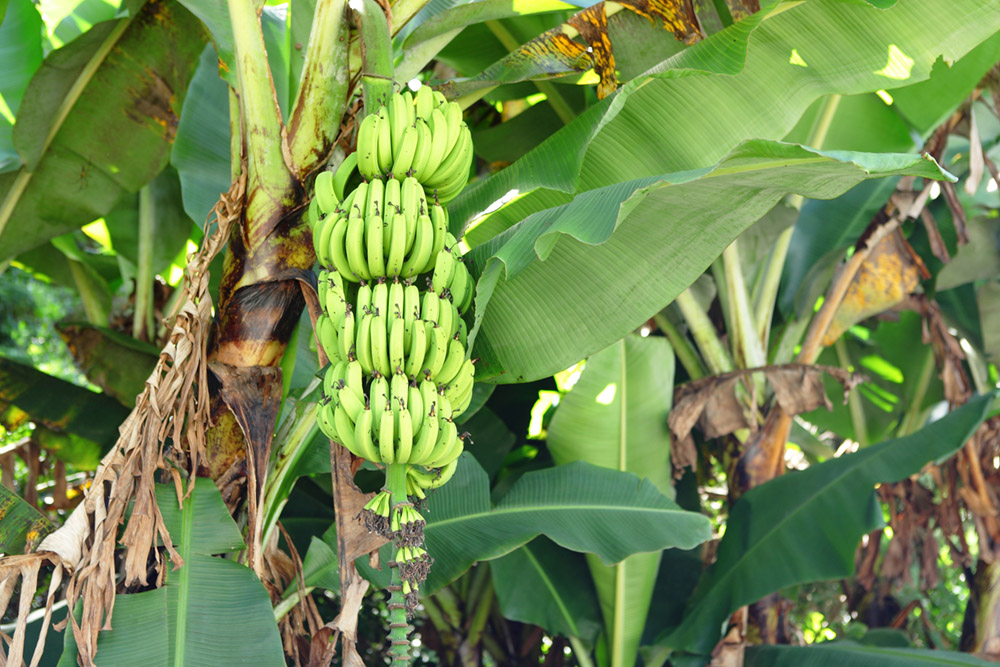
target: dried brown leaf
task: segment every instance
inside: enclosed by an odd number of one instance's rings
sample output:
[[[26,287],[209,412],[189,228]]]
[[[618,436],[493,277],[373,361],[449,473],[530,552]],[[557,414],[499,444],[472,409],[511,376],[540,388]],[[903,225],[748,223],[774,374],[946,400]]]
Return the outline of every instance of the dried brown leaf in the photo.
[[[821,406],[831,407],[821,378],[823,374],[829,375],[843,385],[846,399],[847,392],[863,380],[863,376],[832,366],[797,364],[787,364],[735,371],[690,382],[677,388],[674,395],[674,405],[667,420],[675,440],[684,446],[694,425],[698,424],[708,439],[732,433],[739,428],[753,427],[736,395],[736,387],[741,379],[755,373],[764,373],[774,390],[777,403],[789,416],[809,411]],[[683,458],[694,460],[689,451]]]
[[[925,267],[898,229],[879,240],[870,251],[853,278],[822,339],[822,346],[832,345],[850,327],[862,320],[882,312],[898,304],[917,287],[921,278],[928,275]]]
[[[180,300],[169,338],[132,411],[120,428],[119,440],[102,460],[91,486],[65,524],[39,543],[37,557],[49,559],[69,573],[65,595],[70,608],[82,603],[81,617],[69,616],[78,648],[78,660],[85,665],[94,665],[98,632],[111,626],[115,595],[120,579],[125,586],[135,583],[148,584],[149,562],[157,573],[157,585],[163,581],[166,554],[180,563],[155,501],[154,489],[156,473],[163,464],[163,444],[169,439],[173,441],[174,455],[186,453],[191,472],[197,469],[199,456],[204,452],[204,431],[208,418],[209,401],[205,350],[212,318],[212,301],[209,289],[208,266],[229,238],[230,229],[241,218],[246,182],[241,175],[215,206],[202,247],[191,257],[185,272],[184,298]],[[124,548],[123,572],[117,571],[118,528],[125,524],[121,542]],[[27,613],[20,614],[14,642],[27,623]],[[0,560],[0,571],[14,562],[10,557]],[[126,511],[134,502],[134,509],[126,522]],[[190,475],[188,494],[193,489],[194,475]],[[165,549],[156,548],[159,541]]]
[[[262,519],[257,506],[265,483],[272,441],[282,396],[282,374],[280,368],[263,366],[237,367],[211,361],[208,366],[219,383],[218,394],[231,411],[242,432],[247,449],[248,477],[248,520],[253,529],[249,546],[250,556],[249,561],[258,577],[262,576]]]

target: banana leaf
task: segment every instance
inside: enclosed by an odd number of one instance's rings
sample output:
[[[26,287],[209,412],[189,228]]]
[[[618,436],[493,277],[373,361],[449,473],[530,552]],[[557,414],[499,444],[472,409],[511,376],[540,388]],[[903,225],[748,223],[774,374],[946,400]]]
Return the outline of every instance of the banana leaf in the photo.
[[[910,436],[895,439],[813,466],[801,472],[790,472],[749,491],[733,506],[715,563],[703,576],[681,625],[656,643],[673,649],[707,656],[719,639],[723,622],[733,610],[792,584],[848,577],[854,570],[854,553],[861,536],[883,525],[882,512],[874,492],[875,483],[893,483],[918,472],[928,462],[946,459],[959,449],[985,418],[995,398],[993,393],[981,396]]]
[[[183,509],[178,507],[176,491],[173,485],[157,485],[157,501],[174,544],[185,563],[179,569],[167,568],[165,587],[144,592],[116,596],[113,619],[128,619],[101,633],[98,642],[97,663],[111,665],[145,665],[149,666],[243,664],[280,666],[285,664],[281,643],[268,593],[252,571],[233,560],[218,558],[214,554],[229,554],[245,548],[239,530],[230,516],[214,483],[210,479],[198,478],[194,493],[185,500]],[[76,646],[72,632],[67,632],[65,649],[59,664],[68,667],[76,664]]]

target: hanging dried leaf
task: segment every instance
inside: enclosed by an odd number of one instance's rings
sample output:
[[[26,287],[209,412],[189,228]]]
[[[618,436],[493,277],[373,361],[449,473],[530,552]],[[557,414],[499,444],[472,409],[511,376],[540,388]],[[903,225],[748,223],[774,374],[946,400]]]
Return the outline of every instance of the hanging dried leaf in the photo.
[[[22,567],[13,557],[0,559],[0,601],[5,609],[17,577],[21,578],[21,608],[14,640],[8,655],[8,664],[21,664],[21,648],[17,638],[23,635],[38,565],[48,559],[70,575],[65,594],[70,609],[81,603],[81,616],[70,616],[81,664],[94,664],[99,630],[111,627],[114,601],[118,585],[148,584],[148,573],[153,570],[160,584],[164,574],[165,552],[178,566],[183,562],[174,548],[155,499],[155,475],[162,462],[164,441],[171,440],[176,453],[186,452],[192,472],[197,469],[199,454],[203,452],[209,405],[206,347],[212,316],[208,266],[229,238],[230,230],[241,218],[246,182],[242,175],[213,209],[216,224],[185,269],[184,295],[168,341],[134,408],[119,429],[120,437],[101,463],[84,498],[63,526],[41,541],[36,554],[19,558],[33,558],[35,565]],[[123,571],[117,569],[118,530],[125,525],[120,542],[124,547]],[[50,599],[59,585],[55,576],[49,590]],[[126,510],[132,506],[127,521]]]
[[[909,294],[915,290],[921,278],[927,278],[930,274],[898,229],[877,242],[859,268],[822,339],[823,346],[832,345],[847,329],[864,319],[880,313],[900,303]]]
[[[740,428],[752,428],[752,422],[746,418],[743,407],[736,393],[739,379],[761,371],[774,388],[776,404],[788,415],[800,414],[822,406],[831,407],[822,382],[822,374],[828,374],[843,385],[846,399],[847,393],[863,380],[863,376],[835,367],[816,365],[788,364],[735,371],[705,378],[682,385],[675,390],[674,403],[668,421],[675,440],[683,442],[690,438],[690,431],[697,422],[708,439],[732,433]]]

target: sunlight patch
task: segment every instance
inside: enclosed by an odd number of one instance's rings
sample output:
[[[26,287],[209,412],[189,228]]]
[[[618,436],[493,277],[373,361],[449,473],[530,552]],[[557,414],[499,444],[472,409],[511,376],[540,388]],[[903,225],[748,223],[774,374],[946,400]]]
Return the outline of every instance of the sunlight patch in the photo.
[[[107,227],[103,218],[100,218],[82,227],[83,233],[98,243],[106,250],[112,250],[112,245]]]
[[[885,90],[877,90],[876,94],[885,104],[891,106],[893,103],[893,97]]]
[[[789,61],[790,64],[803,67],[808,67],[807,63],[804,60],[800,55],[796,49],[792,49],[791,54]]]
[[[905,80],[909,78],[915,61],[909,57],[895,44],[890,44],[888,48],[888,61],[886,65],[883,69],[875,73],[895,80]]]
[[[610,405],[614,400],[616,392],[616,383],[610,383],[596,396],[595,401],[604,405]]]

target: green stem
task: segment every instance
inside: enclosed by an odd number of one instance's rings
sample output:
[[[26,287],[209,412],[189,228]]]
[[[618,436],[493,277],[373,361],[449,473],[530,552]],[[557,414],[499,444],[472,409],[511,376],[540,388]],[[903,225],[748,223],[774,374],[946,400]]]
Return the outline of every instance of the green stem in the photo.
[[[935,361],[932,349],[928,345],[924,348],[924,361],[921,367],[917,381],[916,388],[900,423],[897,433],[900,437],[908,435],[919,429],[923,421],[924,410],[922,406],[935,371]]]
[[[772,356],[771,363],[776,364],[780,364],[789,363],[793,360],[797,353],[796,349],[799,345],[807,329],[811,319],[807,314],[801,318],[793,319],[787,322]]]
[[[654,315],[654,320],[670,342],[678,359],[692,380],[696,380],[705,376],[705,370],[698,356],[693,349],[685,336],[678,331],[663,312]]]
[[[736,239],[723,251],[723,262],[726,284],[726,290],[729,296],[732,319],[735,329],[732,333],[734,354],[744,368],[755,368],[766,365],[766,360],[760,340],[757,336],[749,301],[749,294],[746,288],[740,259],[738,239]],[[760,400],[764,399],[764,378],[758,374],[754,379]]]
[[[387,19],[380,6],[373,0],[363,0],[362,9],[358,12],[359,18],[363,65],[361,78],[364,91],[365,106],[365,114],[374,113],[391,95],[394,72],[393,67],[392,46]]]
[[[397,0],[393,5],[393,18],[392,35],[396,34],[422,9],[431,1],[429,0]]]
[[[852,388],[848,395],[848,405],[856,442],[863,448],[869,444],[866,420],[860,395],[857,388]],[[837,339],[834,345],[840,366],[846,370],[851,370],[849,357],[843,337]]]
[[[494,594],[494,590],[489,578],[487,578],[487,583],[479,597],[475,598],[477,601],[477,605],[470,623],[466,641],[469,646],[474,647],[479,644],[489,615],[490,609],[493,603]]]
[[[95,283],[94,278],[89,274],[86,266],[81,262],[67,256],[67,261],[77,289],[80,295],[88,322],[94,325],[103,327],[108,325],[108,311],[103,304],[102,291]]]
[[[691,291],[687,289],[676,297],[675,302],[687,322],[688,326],[705,362],[712,374],[720,374],[734,370],[733,363],[726,348],[718,337],[711,321],[695,299]]]
[[[593,662],[590,653],[585,647],[580,639],[574,636],[568,636],[567,638],[571,646],[573,655],[580,667],[593,667]]]
[[[229,86],[230,138],[231,181],[239,178],[242,168],[242,160],[244,152],[242,121],[240,110],[240,100],[238,92],[233,88]]]
[[[292,416],[279,426],[274,442],[281,445],[273,470],[267,475],[261,505],[259,510],[264,516],[262,532],[262,544],[269,544],[281,512],[296,481],[296,476],[291,473],[296,470],[298,463],[311,444],[318,430],[316,419],[318,405],[315,401],[306,404],[299,415],[299,410],[292,410]]]
[[[252,0],[228,0],[240,89],[239,93],[248,163],[248,179],[247,192],[254,195],[248,198],[245,217],[248,225],[247,236],[253,237],[255,223],[268,220],[275,206],[280,206],[288,197],[290,179],[282,151],[282,121],[269,66],[259,18],[258,4]]]
[[[794,229],[794,225],[782,231],[777,240],[768,262],[767,272],[758,296],[756,312],[756,320],[760,339],[764,348],[768,347],[770,327],[784,265]],[[840,94],[832,94],[826,98],[825,102],[810,131],[805,144],[817,149],[821,148],[827,136],[841,98]],[[800,195],[794,194],[789,197],[789,205],[800,211],[805,199]]]
[[[289,148],[292,163],[300,179],[314,170],[318,163],[325,159],[333,146],[347,101],[346,97],[350,76],[347,57],[348,25],[344,20],[346,0],[320,0],[316,4],[309,40],[305,54],[301,81],[288,123]]]
[[[733,19],[730,11],[724,0],[712,0],[717,13],[723,28],[730,27],[733,23]]]
[[[154,277],[152,269],[153,261],[153,245],[155,233],[155,206],[151,187],[147,185],[140,189],[138,207],[138,245],[137,272],[135,282],[133,326],[133,338],[152,342],[155,335],[153,304],[153,287]]]
[[[451,625],[456,628],[460,626],[462,617],[459,607],[459,601],[451,587],[444,587],[434,594],[435,599]]]
[[[389,588],[390,598],[388,605],[389,611],[390,631],[389,635],[390,647],[390,654],[393,658],[392,665],[406,665],[410,659],[409,652],[410,643],[408,638],[409,626],[407,619],[405,597],[402,591],[403,582],[398,569],[394,563],[391,567],[391,576]],[[399,504],[408,502],[406,491],[406,464],[393,463],[386,466],[386,489],[390,495],[391,513]]]
[[[276,622],[280,621],[289,611],[295,607],[304,596],[308,596],[316,587],[305,587],[301,592],[297,589],[293,591],[288,597],[283,599],[274,607],[273,611]]]
[[[546,95],[546,99],[560,119],[567,125],[575,119],[576,115],[563,96],[550,81],[540,80],[532,80],[540,92]],[[509,52],[515,52],[522,45],[503,24],[496,20],[484,21],[486,26]]]
[[[979,351],[962,339],[961,346],[966,355],[966,360],[970,370],[974,386],[979,393],[986,393],[994,389],[990,385],[986,363]]]
[[[440,656],[442,659],[442,664],[452,664],[456,646],[456,634],[453,626],[450,626],[443,613],[434,600],[434,596],[430,596],[422,601],[428,619],[434,627],[440,639],[445,654]]]
[[[449,44],[463,29],[457,28],[427,40],[423,41],[404,51],[402,59],[396,66],[396,75],[400,81],[408,81],[419,74],[443,48]]]
[[[764,347],[768,347],[771,323],[785,260],[795,226],[788,226],[779,236],[771,253],[763,280],[758,291],[758,297],[756,301],[755,316],[758,337]]]

